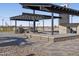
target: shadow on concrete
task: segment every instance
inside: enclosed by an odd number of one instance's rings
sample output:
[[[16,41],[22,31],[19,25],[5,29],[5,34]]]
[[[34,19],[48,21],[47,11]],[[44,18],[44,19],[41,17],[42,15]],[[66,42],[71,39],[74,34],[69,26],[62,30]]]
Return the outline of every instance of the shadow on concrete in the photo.
[[[0,47],[10,46],[15,45],[19,46],[24,45],[32,45],[33,43],[34,42],[30,42],[25,38],[13,37],[0,37]]]

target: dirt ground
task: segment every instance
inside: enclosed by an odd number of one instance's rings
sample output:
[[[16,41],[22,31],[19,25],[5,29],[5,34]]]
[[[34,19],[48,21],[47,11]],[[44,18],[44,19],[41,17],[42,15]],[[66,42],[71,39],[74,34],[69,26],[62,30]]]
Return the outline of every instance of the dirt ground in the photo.
[[[67,41],[55,42],[55,43],[49,42],[49,43],[46,43],[46,42],[35,42],[31,40],[28,40],[29,41],[29,44],[26,44],[26,45],[9,45],[9,46],[3,46],[4,47],[0,46],[0,54],[1,56],[79,56],[79,39],[74,39],[74,40],[67,40]],[[26,39],[27,40],[27,39]]]
[[[12,46],[0,47],[0,55],[7,56],[26,56],[31,54],[35,56],[78,56],[79,54],[79,39],[74,39],[76,40],[69,40],[60,42],[50,43],[38,42],[34,42],[30,45],[18,46]]]

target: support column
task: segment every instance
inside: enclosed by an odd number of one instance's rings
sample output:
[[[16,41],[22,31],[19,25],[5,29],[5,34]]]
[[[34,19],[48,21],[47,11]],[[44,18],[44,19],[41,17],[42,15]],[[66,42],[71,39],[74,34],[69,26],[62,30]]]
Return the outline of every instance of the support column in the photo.
[[[35,27],[36,24],[34,19],[33,22],[33,32],[35,32],[36,26]],[[35,10],[33,10],[33,14],[35,14]]]
[[[17,33],[17,20],[15,20],[15,33]]]
[[[53,22],[54,18],[53,17],[53,12],[52,15],[51,20],[52,18],[51,24],[52,22],[51,27],[51,33],[53,36],[54,32],[54,28],[53,24],[54,26]]]
[[[43,21],[43,33],[44,31],[44,19]]]
[[[35,24],[36,26],[35,21],[35,19],[33,23],[35,23],[33,25],[34,29],[34,33],[36,28]]]

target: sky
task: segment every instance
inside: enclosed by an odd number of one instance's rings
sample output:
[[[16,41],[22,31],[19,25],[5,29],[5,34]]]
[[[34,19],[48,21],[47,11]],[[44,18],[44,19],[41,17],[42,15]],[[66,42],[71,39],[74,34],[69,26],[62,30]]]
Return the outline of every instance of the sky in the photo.
[[[11,25],[11,26],[15,24],[14,21],[10,21],[10,17],[20,15],[23,13],[21,12],[32,13],[33,13],[33,11],[29,9],[23,9],[21,5],[18,3],[0,3],[0,25],[5,25],[3,26],[7,25]],[[79,10],[79,4],[75,3],[77,4],[68,4],[70,8]],[[72,22],[70,19],[70,22],[77,23],[79,23],[79,17],[77,16],[73,16],[72,18]],[[29,26],[29,22],[23,21],[18,21],[18,26],[21,25],[25,26]],[[44,20],[45,23],[44,24],[45,26],[49,25],[47,26],[51,26],[51,19],[47,20]],[[36,14],[40,14],[51,15],[51,13],[46,12],[36,11]],[[42,26],[43,22],[43,20],[42,20],[38,22],[37,21],[36,26]],[[54,19],[54,25],[58,25],[58,19]],[[31,27],[33,23],[31,21],[30,23]],[[53,14],[57,16],[59,14]],[[60,5],[59,3],[58,5]],[[71,17],[70,18],[71,20]]]

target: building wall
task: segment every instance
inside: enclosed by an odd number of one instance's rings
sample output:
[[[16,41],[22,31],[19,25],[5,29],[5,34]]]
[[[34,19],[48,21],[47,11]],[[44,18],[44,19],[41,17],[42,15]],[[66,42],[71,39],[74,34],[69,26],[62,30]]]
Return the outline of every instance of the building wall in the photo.
[[[63,18],[59,19],[59,25],[63,23],[69,23],[69,15],[67,14],[59,14],[59,16]]]
[[[66,26],[62,26],[62,23],[66,24],[64,23],[69,23],[69,15],[67,14],[60,14],[58,15],[62,18],[60,19],[59,20],[59,34],[67,34],[69,32]]]

